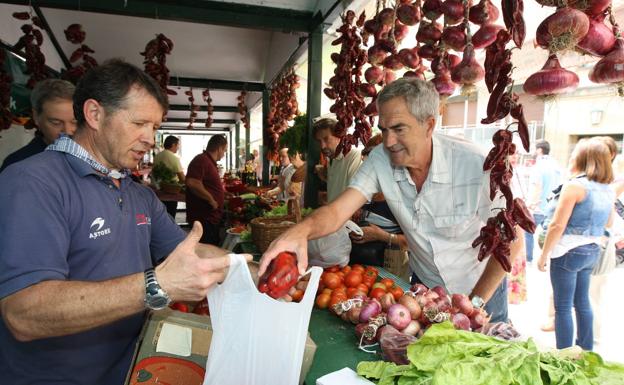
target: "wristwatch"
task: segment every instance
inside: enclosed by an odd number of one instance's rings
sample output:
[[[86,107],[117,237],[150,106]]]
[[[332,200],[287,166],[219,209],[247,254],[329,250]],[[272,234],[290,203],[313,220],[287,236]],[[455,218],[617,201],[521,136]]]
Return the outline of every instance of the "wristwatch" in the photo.
[[[472,305],[476,308],[481,308],[485,305],[485,301],[479,296],[476,295],[472,297],[471,301]]]
[[[156,278],[155,271],[153,267],[152,267],[145,270],[144,274],[145,278],[145,297],[144,301],[147,308],[154,310],[161,310],[167,307],[171,303],[171,299],[164,289],[160,286]]]

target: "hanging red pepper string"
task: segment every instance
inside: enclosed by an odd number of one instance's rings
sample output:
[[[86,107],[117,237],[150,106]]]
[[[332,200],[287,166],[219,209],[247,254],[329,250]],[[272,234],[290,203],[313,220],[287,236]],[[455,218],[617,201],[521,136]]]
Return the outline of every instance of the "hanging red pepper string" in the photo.
[[[157,81],[163,91],[170,95],[177,95],[177,92],[168,88],[169,80],[170,79],[169,70],[166,65],[166,56],[171,54],[174,45],[172,41],[163,34],[158,34],[155,38],[149,41],[146,46],[144,51],[140,53],[144,58],[145,71]]]
[[[21,26],[23,34],[13,48],[17,50],[25,49],[25,56],[26,72],[30,77],[26,85],[27,87],[32,89],[38,81],[43,80],[49,77],[45,63],[45,57],[40,49],[43,42],[43,35],[40,29],[42,26],[39,18],[35,16],[31,16],[29,12],[15,12],[12,16],[19,20],[31,20],[32,24],[25,24]]]
[[[69,63],[75,63],[72,67],[62,72],[61,77],[62,78],[76,84],[89,69],[97,66],[98,64],[95,58],[91,54],[95,52],[90,47],[83,43],[86,37],[86,33],[80,24],[71,24],[64,32],[66,39],[71,43],[81,45],[70,56]],[[80,63],[76,63],[80,60],[82,60]]]
[[[205,127],[209,129],[212,125],[213,121],[213,114],[214,108],[212,104],[212,98],[211,98],[209,89],[205,89],[202,93],[202,97],[207,106],[207,118],[205,123]]]
[[[194,104],[193,88],[190,88],[190,90],[185,91],[185,95],[187,95],[190,106],[189,123],[187,127],[187,129],[193,129],[193,123],[194,123],[197,116],[197,112],[198,106]]]

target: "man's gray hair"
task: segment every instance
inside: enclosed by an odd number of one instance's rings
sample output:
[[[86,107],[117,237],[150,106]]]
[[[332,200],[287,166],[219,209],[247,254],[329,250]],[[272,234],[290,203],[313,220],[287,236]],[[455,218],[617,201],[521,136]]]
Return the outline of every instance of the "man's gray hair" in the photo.
[[[398,97],[402,97],[405,99],[408,109],[416,118],[420,123],[425,122],[429,117],[437,118],[439,111],[439,95],[433,83],[415,78],[399,78],[382,89],[377,98],[377,105],[378,107],[392,99]]]
[[[59,79],[47,79],[36,83],[35,87],[31,93],[30,100],[32,108],[39,114],[41,114],[43,110],[43,103],[56,99],[66,100],[71,102],[73,99],[73,95],[76,87],[71,83],[67,81]]]

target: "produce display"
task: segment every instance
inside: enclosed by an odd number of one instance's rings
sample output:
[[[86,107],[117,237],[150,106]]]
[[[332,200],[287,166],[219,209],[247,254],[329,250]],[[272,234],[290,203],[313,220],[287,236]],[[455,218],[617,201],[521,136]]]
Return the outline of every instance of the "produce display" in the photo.
[[[81,45],[70,56],[69,60],[72,64],[72,67],[62,72],[61,77],[75,84],[76,84],[88,70],[98,65],[96,60],[92,55],[95,51],[85,44],[86,33],[80,24],[70,24],[64,32],[66,38],[71,44]],[[77,63],[80,59],[81,63]]]
[[[158,83],[163,91],[164,92],[169,95],[177,95],[177,92],[168,88],[170,72],[166,64],[166,56],[171,54],[174,46],[172,40],[166,37],[164,34],[160,33],[153,39],[148,42],[144,51],[140,53],[144,58],[145,72],[154,78]]]
[[[288,129],[288,121],[293,120],[299,113],[296,89],[299,88],[299,76],[291,69],[284,74],[281,78],[276,81],[271,89],[269,101],[270,106],[267,118],[267,128],[264,134],[264,144],[269,150],[267,153],[268,158],[276,158],[279,147],[279,142],[280,136]]]
[[[567,350],[540,352],[531,339],[527,341],[510,341],[457,329],[449,321],[430,326],[421,338],[408,344],[406,351],[406,361],[403,365],[385,361],[372,361],[360,362],[357,367],[358,374],[373,380],[380,385],[403,384],[481,384],[504,385],[575,385],[622,384],[624,380],[624,365],[605,362],[597,353],[580,351],[573,348]]]
[[[42,22],[37,16],[33,16],[28,12],[16,12],[11,15],[18,20],[30,20],[31,23],[21,25],[22,35],[13,47],[17,51],[24,49],[25,53],[26,74],[31,75],[26,85],[27,87],[32,89],[38,81],[49,78],[45,63],[45,57],[41,50],[43,42],[43,34],[39,28],[44,29]]]

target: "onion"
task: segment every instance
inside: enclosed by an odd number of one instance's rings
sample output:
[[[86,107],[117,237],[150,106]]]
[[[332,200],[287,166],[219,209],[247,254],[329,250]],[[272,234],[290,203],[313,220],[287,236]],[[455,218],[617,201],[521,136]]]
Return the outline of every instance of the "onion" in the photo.
[[[451,301],[453,306],[457,308],[460,312],[469,316],[473,313],[474,308],[468,296],[464,294],[457,294],[457,293],[452,295],[452,299]]]
[[[441,71],[435,75],[435,77],[431,80],[434,85],[440,96],[449,96],[453,94],[455,90],[456,86],[451,80],[451,75],[449,71]]]
[[[441,9],[444,15],[445,24],[449,25],[453,25],[461,22],[464,18],[465,9],[462,0],[447,0],[442,3]],[[470,1],[469,4],[470,7]]]
[[[361,303],[357,303],[347,311],[349,321],[354,324],[358,324],[359,323],[359,319],[362,308],[362,304]]]
[[[483,79],[485,74],[483,67],[476,61],[474,51],[472,44],[468,44],[464,51],[461,63],[454,68],[451,72],[451,77],[452,81],[458,84],[461,84],[465,87],[473,87],[475,83]],[[441,286],[440,289],[444,290]],[[467,89],[463,90],[467,92]]]
[[[475,49],[479,49],[487,47],[496,41],[497,36],[498,32],[504,27],[489,23],[487,23],[482,25],[480,29],[472,36],[472,43]]]
[[[397,20],[395,24],[394,33],[394,37],[397,42],[399,42],[403,40],[407,35],[409,31],[409,28],[405,25],[401,23]]]
[[[383,25],[392,26],[392,25],[394,21],[394,9],[390,8],[384,8],[378,13],[376,17],[380,24],[381,25]]]
[[[389,307],[387,312],[388,322],[391,325],[400,330],[406,328],[412,320],[409,310],[404,306],[400,304],[394,304]]]
[[[568,6],[579,10],[591,16],[598,16],[604,13],[611,4],[611,0],[568,0]]]
[[[360,323],[355,326],[355,333],[359,341],[362,337],[364,333],[364,330],[368,327],[368,323]],[[362,343],[366,345],[371,345],[375,343],[375,338],[370,339],[365,337],[362,339]]]
[[[399,51],[398,54],[399,59],[403,65],[409,68],[417,68],[420,63],[420,59],[417,53],[417,47],[411,49],[407,48],[404,48]]]
[[[434,287],[431,290],[436,293],[437,293],[440,298],[445,297],[447,296],[447,292],[445,288],[439,285]],[[473,52],[474,54],[474,51]]]
[[[375,34],[379,31],[380,27],[378,20],[374,18],[374,19],[367,20],[364,24],[364,30],[370,34]]]
[[[436,301],[436,305],[440,312],[449,312],[451,308],[451,302],[448,296],[443,296],[445,297],[441,297]]]
[[[465,26],[462,24],[455,26],[446,27],[443,31],[441,37],[442,40],[446,46],[457,51],[462,51],[466,45],[466,41]]]
[[[422,312],[422,309],[417,300],[413,297],[409,295],[403,295],[398,301],[398,303],[403,305],[409,310],[411,318],[415,320],[419,318]]]
[[[438,53],[437,48],[431,45],[426,44],[421,46],[418,49],[418,55],[422,58],[426,59],[431,60],[437,57]]]
[[[592,82],[599,83],[619,83],[624,81],[624,38],[618,38],[612,51],[599,61],[592,69],[589,74],[589,78]]]
[[[440,298],[439,294],[436,291],[430,290],[425,293],[425,297],[427,300],[428,301],[435,301]],[[437,73],[441,73],[448,72],[448,70],[442,70]]]
[[[368,49],[368,62],[372,64],[373,65],[378,65],[382,63],[387,56],[389,52],[382,48],[379,44],[375,44]]]
[[[415,72],[416,71],[409,70],[404,73],[402,77],[405,78],[417,78],[423,80],[425,80],[423,76],[422,78],[419,73]]]
[[[385,69],[387,70],[384,70],[384,82],[386,85],[392,83],[395,79],[396,81],[396,74],[394,71]]]
[[[612,28],[607,26],[604,22],[605,14],[590,19],[590,24],[588,32],[582,40],[576,46],[582,51],[597,56],[603,56],[609,53],[613,48],[615,44],[615,37]]]
[[[487,319],[485,314],[483,310],[479,308],[479,310],[475,312],[469,317],[470,319],[470,326],[473,331],[480,329],[481,327],[487,323]]]
[[[562,68],[557,58],[556,54],[551,54],[541,70],[531,75],[524,83],[523,88],[526,93],[539,96],[549,96],[573,91],[577,86],[579,82],[579,78],[575,73]]]
[[[427,23],[429,22],[422,21],[419,26],[416,36],[416,41],[426,44],[433,45],[439,41],[441,37],[442,33],[442,28],[441,24],[434,22]]]
[[[383,70],[379,67],[375,66],[371,66],[365,71],[364,75],[367,82],[373,84],[377,84],[383,80]]]
[[[402,333],[407,335],[416,336],[421,329],[421,326],[419,322],[415,320],[412,320],[408,325],[408,326],[401,330],[399,331]]]
[[[423,15],[430,20],[434,21],[439,18],[442,14],[442,0],[425,0],[422,6]]]
[[[470,331],[471,327],[471,321],[468,316],[462,313],[456,313],[458,314],[453,314],[451,319],[454,326],[457,329],[463,330]]]
[[[360,315],[360,319],[359,317],[360,322],[367,322],[373,317],[377,316],[382,310],[381,305],[379,301],[375,299],[371,299],[364,303],[361,310]]]
[[[356,90],[357,94],[362,97],[374,97],[377,93],[377,89],[376,91],[375,85],[368,83],[361,83]]]
[[[385,68],[393,70],[398,70],[403,68],[403,65],[401,61],[397,55],[390,55],[384,59],[383,63],[382,63]]]
[[[548,49],[554,53],[564,50],[571,49],[586,35],[589,29],[589,19],[587,15],[580,11],[567,7],[558,9],[553,15],[551,15],[542,22],[546,24],[546,32],[543,27],[536,30],[536,38],[538,42],[548,42]],[[545,32],[547,36],[539,36]]]
[[[383,311],[387,312],[390,307],[396,303],[394,296],[390,293],[384,293],[379,299]]]
[[[469,19],[472,23],[480,25],[488,23],[494,23],[498,18],[500,13],[497,7],[488,0],[482,0],[476,5],[471,7],[469,11]]]
[[[420,7],[408,3],[406,4],[401,4],[397,9],[397,19],[402,23],[408,26],[412,26],[416,24],[420,21],[421,17]]]

